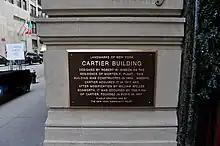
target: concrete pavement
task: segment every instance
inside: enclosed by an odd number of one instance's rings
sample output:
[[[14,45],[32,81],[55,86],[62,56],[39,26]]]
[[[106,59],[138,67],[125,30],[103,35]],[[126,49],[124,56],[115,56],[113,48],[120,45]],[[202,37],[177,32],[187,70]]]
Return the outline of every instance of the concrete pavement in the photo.
[[[43,146],[44,134],[44,124],[47,117],[47,109],[45,101],[44,88],[45,88],[44,77],[43,65],[33,65],[28,67],[36,70],[38,77],[39,83],[31,86],[31,90],[30,92],[15,99],[1,106],[0,107],[0,146]],[[0,70],[2,70],[2,67],[0,67]]]

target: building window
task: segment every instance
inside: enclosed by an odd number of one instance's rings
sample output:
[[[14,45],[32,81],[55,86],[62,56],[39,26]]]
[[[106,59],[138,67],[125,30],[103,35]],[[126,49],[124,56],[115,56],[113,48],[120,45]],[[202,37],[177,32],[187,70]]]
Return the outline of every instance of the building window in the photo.
[[[39,7],[38,10],[38,17],[42,17],[42,11]]]
[[[17,6],[21,8],[22,4],[21,5],[21,0],[17,0]]]
[[[36,16],[36,7],[32,5],[30,5],[31,7],[31,11],[30,15],[32,16]]]
[[[32,47],[33,51],[37,53],[38,51],[38,44],[37,40],[32,39]]]
[[[9,0],[10,3],[14,4],[14,0]]]
[[[38,5],[42,6],[41,5],[41,0],[38,0]]]
[[[38,47],[38,45],[37,40],[32,39],[32,46],[34,47]]]
[[[36,23],[34,22],[32,22],[32,32],[33,34],[37,34],[37,30]]]
[[[25,0],[23,0],[23,9],[26,10],[27,10],[27,1]]]

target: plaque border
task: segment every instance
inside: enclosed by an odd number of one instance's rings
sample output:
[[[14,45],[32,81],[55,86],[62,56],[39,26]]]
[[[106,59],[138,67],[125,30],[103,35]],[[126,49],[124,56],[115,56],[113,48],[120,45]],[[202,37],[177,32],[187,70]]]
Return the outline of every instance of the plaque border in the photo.
[[[69,64],[69,56],[68,59],[68,77],[69,93],[68,92],[69,98],[68,96],[69,102],[69,108],[72,109],[123,109],[121,110],[126,109],[155,109],[156,107],[156,103],[157,81],[157,77],[158,59],[158,50],[154,49],[150,50],[138,49],[137,50],[131,49],[68,49],[66,50],[68,54],[70,53],[91,52],[125,52],[154,52],[155,54],[155,68],[154,85],[154,95],[153,99],[154,103],[153,106],[120,106],[114,107],[116,106],[102,106],[104,107],[98,106],[73,106],[72,107],[70,97],[71,99],[70,90],[70,81]]]

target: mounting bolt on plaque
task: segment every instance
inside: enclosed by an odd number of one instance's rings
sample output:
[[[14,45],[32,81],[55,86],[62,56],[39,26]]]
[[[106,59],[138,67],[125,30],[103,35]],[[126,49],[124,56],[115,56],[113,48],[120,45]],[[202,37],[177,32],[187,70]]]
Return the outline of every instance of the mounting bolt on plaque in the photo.
[[[158,6],[162,6],[165,1],[166,0],[156,0],[155,4]]]

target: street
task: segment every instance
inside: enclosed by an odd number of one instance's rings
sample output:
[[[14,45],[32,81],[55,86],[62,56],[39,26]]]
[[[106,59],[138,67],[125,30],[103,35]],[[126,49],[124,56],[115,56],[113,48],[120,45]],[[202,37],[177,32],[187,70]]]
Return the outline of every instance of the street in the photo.
[[[32,84],[30,92],[26,94],[16,98],[0,106],[0,146],[43,146],[44,134],[44,124],[47,117],[47,109],[45,101],[44,90],[45,86],[44,79],[44,65],[38,65],[26,66],[24,68],[34,70],[37,72],[37,78],[38,84]],[[7,70],[7,67],[1,66],[0,70]]]

